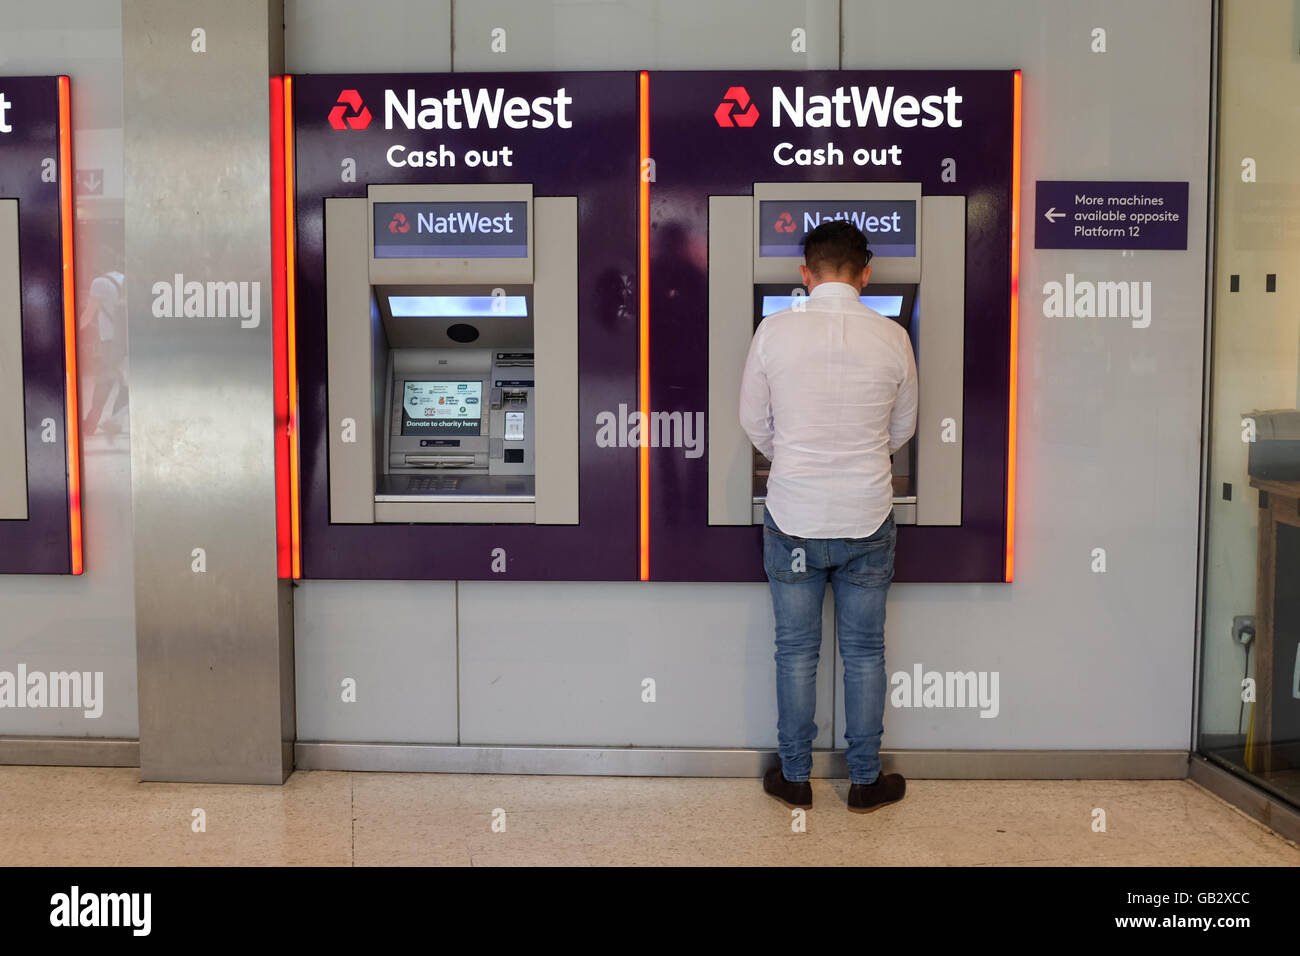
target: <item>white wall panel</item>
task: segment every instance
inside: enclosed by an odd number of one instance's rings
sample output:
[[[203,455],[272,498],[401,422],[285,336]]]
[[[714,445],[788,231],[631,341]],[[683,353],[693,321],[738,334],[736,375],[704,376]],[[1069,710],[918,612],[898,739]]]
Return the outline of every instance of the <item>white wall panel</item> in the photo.
[[[454,48],[447,51],[456,70],[596,69],[835,68],[856,69],[1023,68],[1025,95],[1017,576],[1014,585],[895,585],[889,603],[887,670],[999,671],[999,714],[990,720],[973,709],[886,708],[886,748],[1178,748],[1188,744],[1191,710],[1202,361],[1211,20],[1210,0],[1067,2],[1063,0],[846,0],[839,2],[509,2],[454,3]],[[460,586],[462,740],[466,743],[528,743],[770,746],[775,736],[770,604],[764,587],[743,585],[538,585],[482,583]],[[1191,201],[1187,252],[1035,252],[1031,245],[1035,179],[1188,180]],[[1069,272],[1085,278],[1151,281],[1155,306],[1150,328],[1134,329],[1127,321],[1045,319],[1041,287]],[[382,32],[358,33],[348,15],[330,14],[312,25],[311,70],[394,70]],[[639,703],[639,680],[659,674],[660,704]],[[790,30],[807,29],[807,54],[791,53]],[[818,720],[825,734],[832,691],[823,683]],[[1092,29],[1107,30],[1107,53],[1091,53]],[[300,614],[299,646],[309,639],[314,613]],[[1094,548],[1106,549],[1107,572],[1092,572]],[[505,52],[492,52],[492,29],[504,29]],[[305,43],[290,19],[289,50]],[[379,595],[389,585],[357,583]],[[428,71],[443,68],[431,48]],[[318,599],[305,587],[299,604]]]

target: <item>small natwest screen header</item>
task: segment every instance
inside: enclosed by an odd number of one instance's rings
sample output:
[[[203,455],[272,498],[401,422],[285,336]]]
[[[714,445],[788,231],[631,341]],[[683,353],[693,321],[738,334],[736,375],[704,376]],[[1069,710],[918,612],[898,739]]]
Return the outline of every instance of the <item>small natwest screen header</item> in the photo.
[[[759,204],[759,257],[802,257],[804,236],[821,223],[830,220],[848,220],[865,233],[873,256],[907,258],[917,256],[916,222],[917,212],[915,200],[799,201],[761,200]]]
[[[528,203],[524,201],[485,201],[481,202],[378,202],[374,204],[374,258],[526,258],[528,254]]]

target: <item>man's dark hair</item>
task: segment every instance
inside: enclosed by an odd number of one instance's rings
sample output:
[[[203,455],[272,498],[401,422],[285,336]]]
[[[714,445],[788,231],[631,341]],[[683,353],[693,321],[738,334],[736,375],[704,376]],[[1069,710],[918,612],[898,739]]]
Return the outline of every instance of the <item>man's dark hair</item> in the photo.
[[[805,235],[803,245],[805,264],[814,275],[841,275],[847,272],[859,273],[868,264],[872,256],[866,237],[863,232],[847,220],[829,220],[823,222]]]

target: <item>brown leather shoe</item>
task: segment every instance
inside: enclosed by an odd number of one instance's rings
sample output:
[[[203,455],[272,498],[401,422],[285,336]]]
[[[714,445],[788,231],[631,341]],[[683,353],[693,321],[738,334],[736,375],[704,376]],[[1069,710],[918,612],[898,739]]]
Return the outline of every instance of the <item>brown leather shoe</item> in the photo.
[[[901,800],[905,794],[906,784],[904,777],[900,773],[881,774],[873,784],[851,784],[848,795],[847,807],[852,813],[868,813],[887,805]]]
[[[793,808],[809,809],[812,805],[812,794],[809,781],[797,782],[788,781],[784,777],[781,765],[774,766],[765,773],[763,780],[764,791],[786,805]]]

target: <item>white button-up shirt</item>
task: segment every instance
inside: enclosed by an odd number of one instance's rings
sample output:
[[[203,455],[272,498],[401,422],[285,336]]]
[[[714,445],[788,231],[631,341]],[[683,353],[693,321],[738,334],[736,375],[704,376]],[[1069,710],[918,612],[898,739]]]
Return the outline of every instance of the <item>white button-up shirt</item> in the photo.
[[[759,325],[749,349],[740,396],[740,422],[756,448],[772,462],[765,501],[773,519],[784,533],[804,538],[860,538],[872,535],[889,515],[893,500],[891,457],[915,432],[918,401],[916,362],[908,334],[900,324],[860,304],[858,290],[843,282],[817,283],[799,310],[789,309],[768,316]]]

